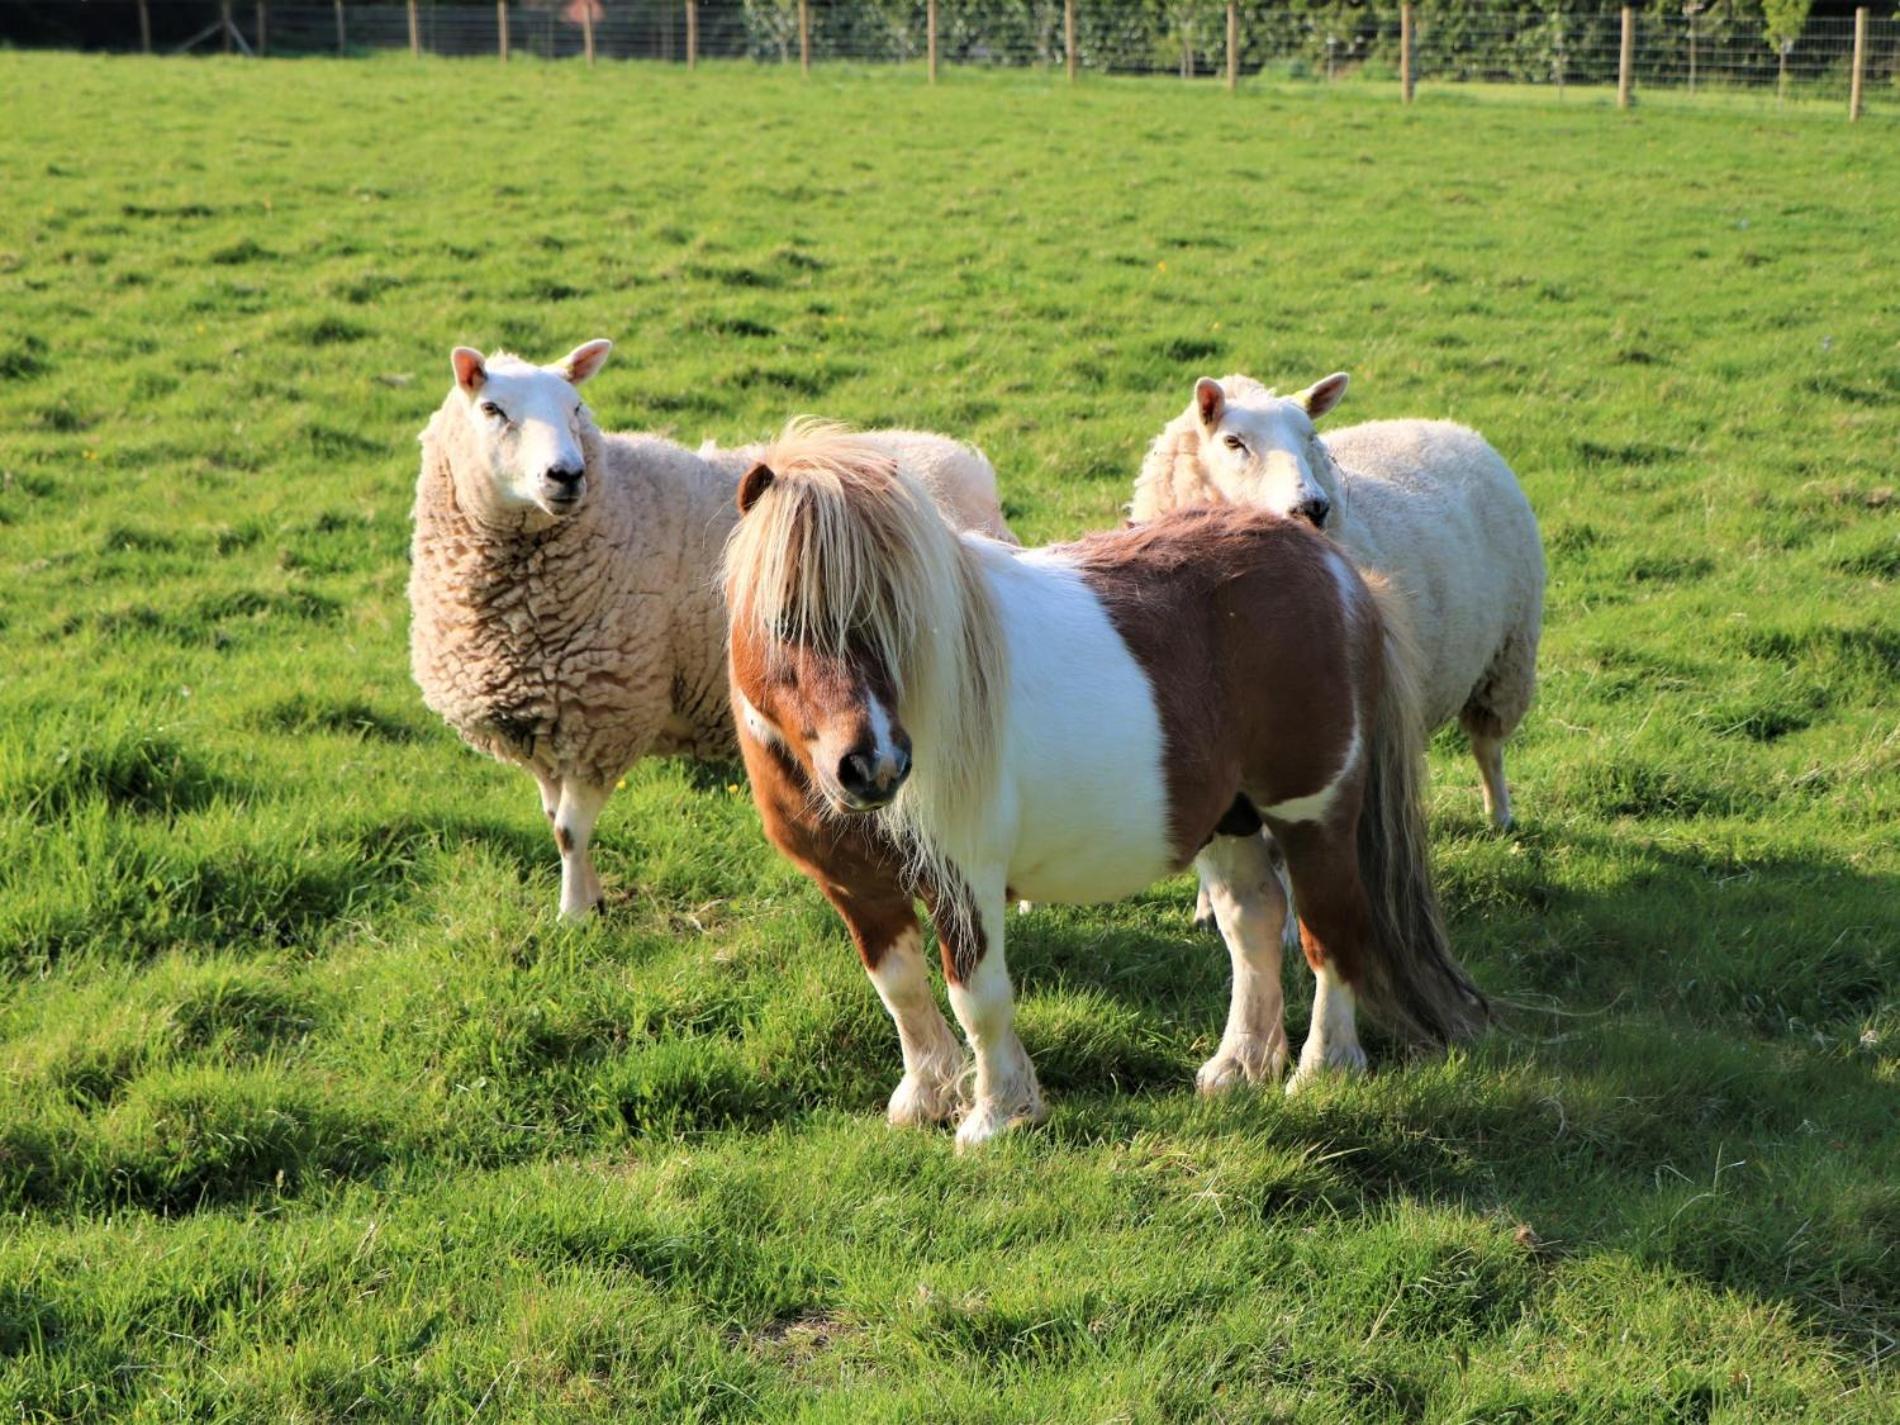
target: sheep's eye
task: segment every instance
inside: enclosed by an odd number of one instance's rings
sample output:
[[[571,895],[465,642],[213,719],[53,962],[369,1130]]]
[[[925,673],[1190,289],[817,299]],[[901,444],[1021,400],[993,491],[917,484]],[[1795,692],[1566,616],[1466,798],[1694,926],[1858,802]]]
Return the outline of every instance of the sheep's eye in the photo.
[[[1225,445],[1231,450],[1244,453],[1246,448],[1244,443],[1238,436],[1229,435],[1224,438]]]
[[[506,420],[505,414],[498,405],[490,401],[483,401],[480,407],[483,414],[493,418]]]

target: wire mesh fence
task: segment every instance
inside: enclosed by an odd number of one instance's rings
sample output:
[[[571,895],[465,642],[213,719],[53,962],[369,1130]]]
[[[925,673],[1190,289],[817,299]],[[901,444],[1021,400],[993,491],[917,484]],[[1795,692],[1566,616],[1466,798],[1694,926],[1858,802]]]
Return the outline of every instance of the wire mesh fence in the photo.
[[[1097,74],[1154,74],[1329,83],[1398,82],[1407,60],[1400,0],[1040,0],[244,0],[0,0],[0,43],[132,51],[309,55],[404,50],[431,56],[811,64],[846,62],[1061,69]],[[1758,0],[1669,0],[1668,7],[1629,11],[1628,83],[1633,89],[1751,96],[1779,103],[1846,98],[1853,80],[1858,24],[1853,14],[1810,15],[1779,39]],[[1410,72],[1419,82],[1545,85],[1560,95],[1571,87],[1616,86],[1624,76],[1623,9],[1609,2],[1495,6],[1480,0],[1423,0],[1412,9]],[[1859,18],[1863,104],[1900,112],[1900,15],[1869,12]]]

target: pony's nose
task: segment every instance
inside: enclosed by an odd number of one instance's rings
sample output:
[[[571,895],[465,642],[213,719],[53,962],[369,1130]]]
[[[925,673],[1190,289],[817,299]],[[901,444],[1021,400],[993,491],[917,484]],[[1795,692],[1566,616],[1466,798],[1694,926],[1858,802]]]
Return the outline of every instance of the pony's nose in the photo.
[[[911,763],[909,753],[902,746],[894,746],[882,757],[870,746],[861,746],[844,756],[836,772],[839,785],[853,802],[865,807],[883,806],[892,799],[907,777]]]
[[[1294,513],[1307,520],[1316,528],[1323,528],[1330,511],[1330,503],[1324,496],[1315,496],[1302,502],[1294,508]]]

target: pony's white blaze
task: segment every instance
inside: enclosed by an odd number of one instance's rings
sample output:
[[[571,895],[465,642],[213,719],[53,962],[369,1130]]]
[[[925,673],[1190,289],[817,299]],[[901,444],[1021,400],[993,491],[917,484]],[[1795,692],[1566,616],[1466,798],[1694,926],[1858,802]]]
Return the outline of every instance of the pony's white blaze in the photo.
[[[889,711],[882,700],[875,692],[867,693],[866,704],[872,739],[872,766],[868,771],[873,779],[881,779],[896,775],[900,766],[898,752],[892,733],[892,723]]]
[[[999,612],[1010,662],[1012,690],[1003,737],[1005,772],[999,800],[1015,822],[1007,869],[1009,886],[1033,901],[1086,902],[1119,898],[1146,886],[1172,870],[1161,719],[1149,678],[1116,631],[1100,599],[1060,552],[1013,553],[997,546],[982,545],[985,568]]]

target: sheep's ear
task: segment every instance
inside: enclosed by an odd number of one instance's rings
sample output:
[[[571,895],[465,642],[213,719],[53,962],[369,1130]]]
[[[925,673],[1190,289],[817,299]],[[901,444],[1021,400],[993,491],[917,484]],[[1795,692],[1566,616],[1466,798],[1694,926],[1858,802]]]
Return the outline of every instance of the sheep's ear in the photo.
[[[1218,381],[1204,377],[1197,380],[1194,390],[1194,399],[1201,423],[1210,430],[1218,424],[1226,408],[1225,392]]]
[[[480,352],[468,347],[456,347],[451,353],[451,361],[458,386],[467,394],[472,397],[482,388],[487,378],[484,358]]]
[[[737,497],[738,508],[742,516],[750,511],[756,502],[775,481],[776,475],[769,466],[761,462],[753,465],[740,482]]]
[[[613,343],[606,339],[594,339],[576,348],[559,363],[559,369],[571,384],[578,386],[592,377],[604,364],[613,348]]]
[[[1309,416],[1316,420],[1334,408],[1345,395],[1349,382],[1348,374],[1344,372],[1335,372],[1310,386],[1295,397],[1304,408]]]

